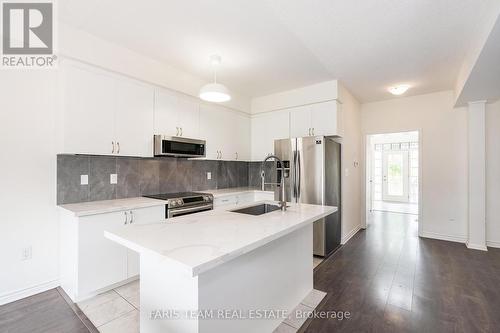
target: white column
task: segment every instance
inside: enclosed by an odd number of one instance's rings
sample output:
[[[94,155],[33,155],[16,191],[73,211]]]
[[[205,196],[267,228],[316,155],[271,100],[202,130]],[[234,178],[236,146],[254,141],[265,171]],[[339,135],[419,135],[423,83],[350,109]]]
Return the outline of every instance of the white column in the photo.
[[[485,124],[485,113],[486,101],[477,101],[468,103],[468,206],[469,210],[468,223],[468,235],[467,246],[468,248],[487,251],[486,242],[486,152],[485,143],[486,139]]]

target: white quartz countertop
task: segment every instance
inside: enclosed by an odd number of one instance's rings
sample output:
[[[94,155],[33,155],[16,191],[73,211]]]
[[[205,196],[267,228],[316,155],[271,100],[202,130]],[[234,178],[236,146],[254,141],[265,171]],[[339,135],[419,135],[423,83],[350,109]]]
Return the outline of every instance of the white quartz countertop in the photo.
[[[85,216],[119,211],[143,208],[165,205],[167,201],[155,199],[142,197],[130,198],[98,201],[59,205],[59,207],[74,213],[77,216]]]
[[[247,193],[275,193],[272,191],[262,191],[261,188],[251,187],[239,187],[235,188],[229,188],[213,190],[204,190],[199,192],[212,194],[215,198],[227,196],[236,195]]]
[[[337,207],[302,204],[291,204],[285,213],[279,210],[259,216],[255,216],[232,212],[224,209],[210,211],[173,218],[163,223],[124,226],[114,230],[108,230],[104,232],[105,237],[142,254],[154,254],[163,256],[166,263],[177,265],[183,268],[192,276],[196,276],[221,264],[266,244],[336,211]],[[255,205],[263,201],[231,208],[233,210],[242,207]]]
[[[134,209],[158,206],[167,204],[164,200],[141,197],[134,197],[132,198],[118,199],[87,202],[70,204],[59,205],[59,207],[67,210],[75,214],[75,216],[85,216]],[[236,188],[230,188],[215,190],[210,190],[199,191],[197,192],[213,194],[214,198],[253,192],[272,193],[274,192],[263,191],[259,188],[251,187],[240,187]]]

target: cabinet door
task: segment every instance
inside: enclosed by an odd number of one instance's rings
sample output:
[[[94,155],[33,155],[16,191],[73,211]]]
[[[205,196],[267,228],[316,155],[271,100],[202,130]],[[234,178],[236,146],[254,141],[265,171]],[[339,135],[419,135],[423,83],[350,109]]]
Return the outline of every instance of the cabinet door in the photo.
[[[178,124],[180,128],[180,133],[182,137],[199,139],[200,131],[200,107],[199,103],[196,99],[185,96],[180,96],[178,99]]]
[[[236,151],[237,157],[236,155],[237,160],[248,161],[251,159],[250,152],[250,148],[251,144],[250,139],[251,134],[250,123],[250,117],[240,114],[236,114],[236,134],[235,138],[236,140]]]
[[[274,153],[274,140],[279,139],[290,138],[289,123],[289,113],[286,111],[277,111],[275,112],[266,113],[253,116],[251,120],[251,157],[253,161],[262,161],[265,157],[271,153]]]
[[[122,79],[117,80],[115,126],[116,139],[119,146],[117,152],[119,155],[130,156],[153,156],[153,111],[154,91],[152,88],[130,80]]]
[[[83,217],[79,218],[79,243],[78,247],[79,251],[78,256],[79,260],[78,277],[78,290],[79,294],[84,294],[91,293],[100,289],[127,279],[127,249],[124,247],[104,237],[104,230],[110,231],[124,226],[125,220],[125,216],[124,212],[117,212]]]
[[[220,116],[221,130],[219,133],[220,139],[221,155],[221,159],[226,160],[236,160],[238,151],[240,147],[240,143],[241,139],[240,136],[243,133],[239,133],[239,121],[240,119],[239,114],[230,110],[221,107]]]
[[[290,109],[290,131],[291,137],[299,137],[310,136],[309,130],[312,126],[311,125],[311,106],[300,106],[302,107],[297,107]]]
[[[161,206],[144,208],[140,209],[136,209],[129,212],[129,221],[130,225],[141,224],[160,223],[165,220],[165,206],[163,205]],[[139,275],[140,271],[140,258],[139,254],[134,251],[127,249],[127,278],[130,278]]]
[[[155,92],[154,119],[154,134],[160,134],[172,136],[176,136],[179,134],[178,129],[178,114],[177,110],[178,98],[174,93],[166,90],[161,89],[157,89]]]
[[[77,67],[70,65],[66,65],[63,69],[64,73],[63,78],[64,82],[62,86],[64,87],[63,113],[64,152],[69,153],[98,154],[112,154],[113,149],[112,141],[115,141],[114,136],[115,85],[115,80],[111,77],[104,74]]]
[[[337,108],[337,101],[329,101],[326,102],[315,104],[311,106],[311,126],[313,129],[313,135],[323,135],[327,136],[332,135],[338,135]]]
[[[224,121],[225,112],[216,106],[202,104],[200,107],[200,135],[202,139],[206,140],[206,159],[211,159],[213,160],[218,159],[217,151],[223,150],[222,149],[224,137],[224,133],[228,129],[224,127],[225,119]]]

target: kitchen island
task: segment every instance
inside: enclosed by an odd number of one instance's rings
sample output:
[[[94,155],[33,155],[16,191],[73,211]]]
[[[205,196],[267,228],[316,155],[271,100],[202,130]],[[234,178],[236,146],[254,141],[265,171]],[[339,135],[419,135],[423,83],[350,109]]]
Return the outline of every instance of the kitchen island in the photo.
[[[140,257],[140,305],[141,315],[140,322],[141,332],[272,332],[283,320],[282,314],[295,308],[313,290],[313,273],[312,250],[313,243],[312,222],[337,211],[335,207],[300,204],[291,204],[285,212],[278,210],[258,216],[248,215],[226,210],[216,210],[174,218],[162,223],[136,225],[105,231],[105,237],[139,253]]]

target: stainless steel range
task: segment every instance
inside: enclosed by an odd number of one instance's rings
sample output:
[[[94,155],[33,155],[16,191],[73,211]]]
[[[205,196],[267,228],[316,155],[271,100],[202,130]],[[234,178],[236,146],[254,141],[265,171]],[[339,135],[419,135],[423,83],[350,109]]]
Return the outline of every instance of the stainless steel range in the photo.
[[[165,210],[166,210],[165,216],[167,219],[172,217],[186,215],[214,209],[213,208],[213,195],[204,193],[188,192],[181,192],[177,193],[167,193],[151,195],[145,195],[145,197],[163,200],[167,201]]]

